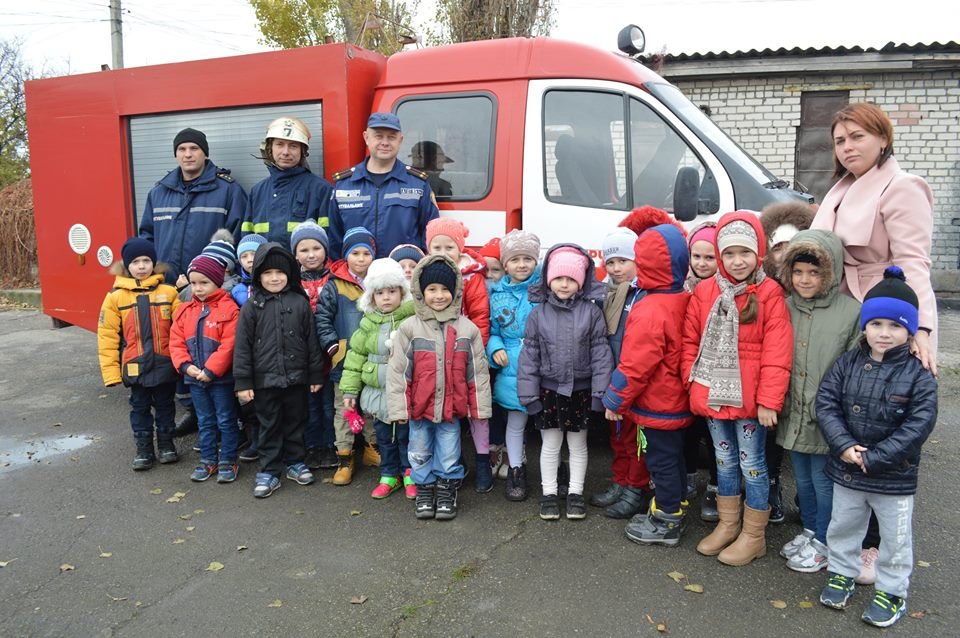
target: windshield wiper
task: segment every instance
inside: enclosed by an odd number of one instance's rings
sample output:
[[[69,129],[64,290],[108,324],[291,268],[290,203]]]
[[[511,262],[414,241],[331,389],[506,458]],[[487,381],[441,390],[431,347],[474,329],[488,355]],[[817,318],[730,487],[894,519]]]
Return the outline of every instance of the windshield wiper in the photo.
[[[772,189],[776,189],[789,188],[790,186],[789,182],[781,179],[777,179],[763,184],[764,188]]]

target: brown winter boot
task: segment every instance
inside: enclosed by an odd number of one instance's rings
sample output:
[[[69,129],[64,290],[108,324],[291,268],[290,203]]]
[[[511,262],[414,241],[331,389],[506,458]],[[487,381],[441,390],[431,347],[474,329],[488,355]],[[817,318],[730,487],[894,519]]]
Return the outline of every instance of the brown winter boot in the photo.
[[[717,508],[719,515],[719,521],[711,534],[701,540],[696,549],[700,553],[707,556],[714,556],[720,553],[724,548],[735,540],[740,532],[740,496],[721,496],[717,495]]]
[[[352,450],[338,450],[337,453],[339,464],[338,468],[333,478],[333,484],[340,486],[349,485],[352,481],[354,469],[354,456]]]
[[[730,545],[719,554],[718,559],[722,563],[733,566],[743,566],[748,564],[756,558],[763,557],[766,553],[765,532],[771,509],[761,510],[755,510],[745,506],[743,522],[743,530],[734,543]]]
[[[374,444],[367,443],[364,447],[362,458],[362,461],[365,466],[380,467],[381,459],[378,449]]]

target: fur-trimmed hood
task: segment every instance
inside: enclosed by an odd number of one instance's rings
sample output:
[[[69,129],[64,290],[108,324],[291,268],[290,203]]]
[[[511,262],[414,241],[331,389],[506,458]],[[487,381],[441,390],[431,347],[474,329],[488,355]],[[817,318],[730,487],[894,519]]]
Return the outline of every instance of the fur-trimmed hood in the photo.
[[[810,205],[792,201],[772,204],[764,208],[760,216],[760,220],[769,246],[775,231],[782,225],[792,225],[799,231],[809,229],[816,212]]]
[[[391,258],[381,258],[373,261],[370,265],[364,281],[364,291],[356,303],[359,310],[366,314],[378,310],[373,300],[373,296],[376,291],[386,288],[399,287],[402,291],[402,303],[413,300],[410,288],[410,284],[403,275],[403,271],[398,262]]]
[[[839,237],[830,231],[820,230],[803,230],[792,239],[785,252],[779,273],[779,279],[786,290],[797,302],[801,299],[793,287],[791,274],[793,265],[798,255],[803,254],[809,254],[815,257],[820,263],[821,272],[823,277],[823,291],[814,299],[830,299],[837,294],[842,277],[842,245]]]

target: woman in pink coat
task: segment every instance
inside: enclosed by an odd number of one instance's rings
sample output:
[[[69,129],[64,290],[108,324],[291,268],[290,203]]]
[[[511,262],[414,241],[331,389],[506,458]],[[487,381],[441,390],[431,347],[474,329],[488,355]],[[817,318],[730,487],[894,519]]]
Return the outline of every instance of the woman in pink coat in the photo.
[[[937,314],[936,303],[930,279],[931,247],[933,226],[932,193],[925,180],[902,171],[893,155],[893,126],[886,114],[873,103],[858,103],[849,105],[835,115],[831,129],[835,151],[835,176],[842,177],[825,197],[810,228],[834,231],[840,238],[844,249],[844,289],[861,302],[868,291],[882,279],[885,268],[895,264],[903,269],[908,283],[918,296],[920,303],[920,327],[914,340],[914,352],[931,372],[936,373]]]

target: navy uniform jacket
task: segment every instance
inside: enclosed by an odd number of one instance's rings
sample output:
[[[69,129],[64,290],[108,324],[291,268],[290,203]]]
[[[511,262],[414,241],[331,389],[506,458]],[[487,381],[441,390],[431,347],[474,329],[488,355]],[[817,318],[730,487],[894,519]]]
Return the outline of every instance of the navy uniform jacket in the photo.
[[[348,228],[363,226],[373,234],[376,242],[376,257],[386,257],[398,245],[408,243],[425,248],[425,229],[428,222],[439,217],[439,212],[427,179],[426,173],[397,161],[379,189],[371,180],[364,161],[359,164],[334,175],[335,184],[333,198],[331,202],[329,233],[331,258],[341,259],[342,236]]]
[[[243,218],[242,233],[255,233],[266,237],[269,242],[276,242],[289,247],[290,234],[295,226],[308,219],[314,220],[322,227],[328,227],[328,211],[331,201],[332,188],[329,182],[300,166],[284,170],[268,164],[269,176],[252,187],[250,198],[249,214]]]
[[[179,167],[170,172],[148,193],[138,235],[155,243],[158,261],[166,262],[170,267],[165,276],[168,283],[174,283],[179,274],[185,274],[191,260],[202,252],[217,230],[226,227],[238,240],[242,221],[247,213],[248,199],[243,189],[230,175],[228,170],[219,168],[208,159],[204,170],[198,178],[185,184]]]

